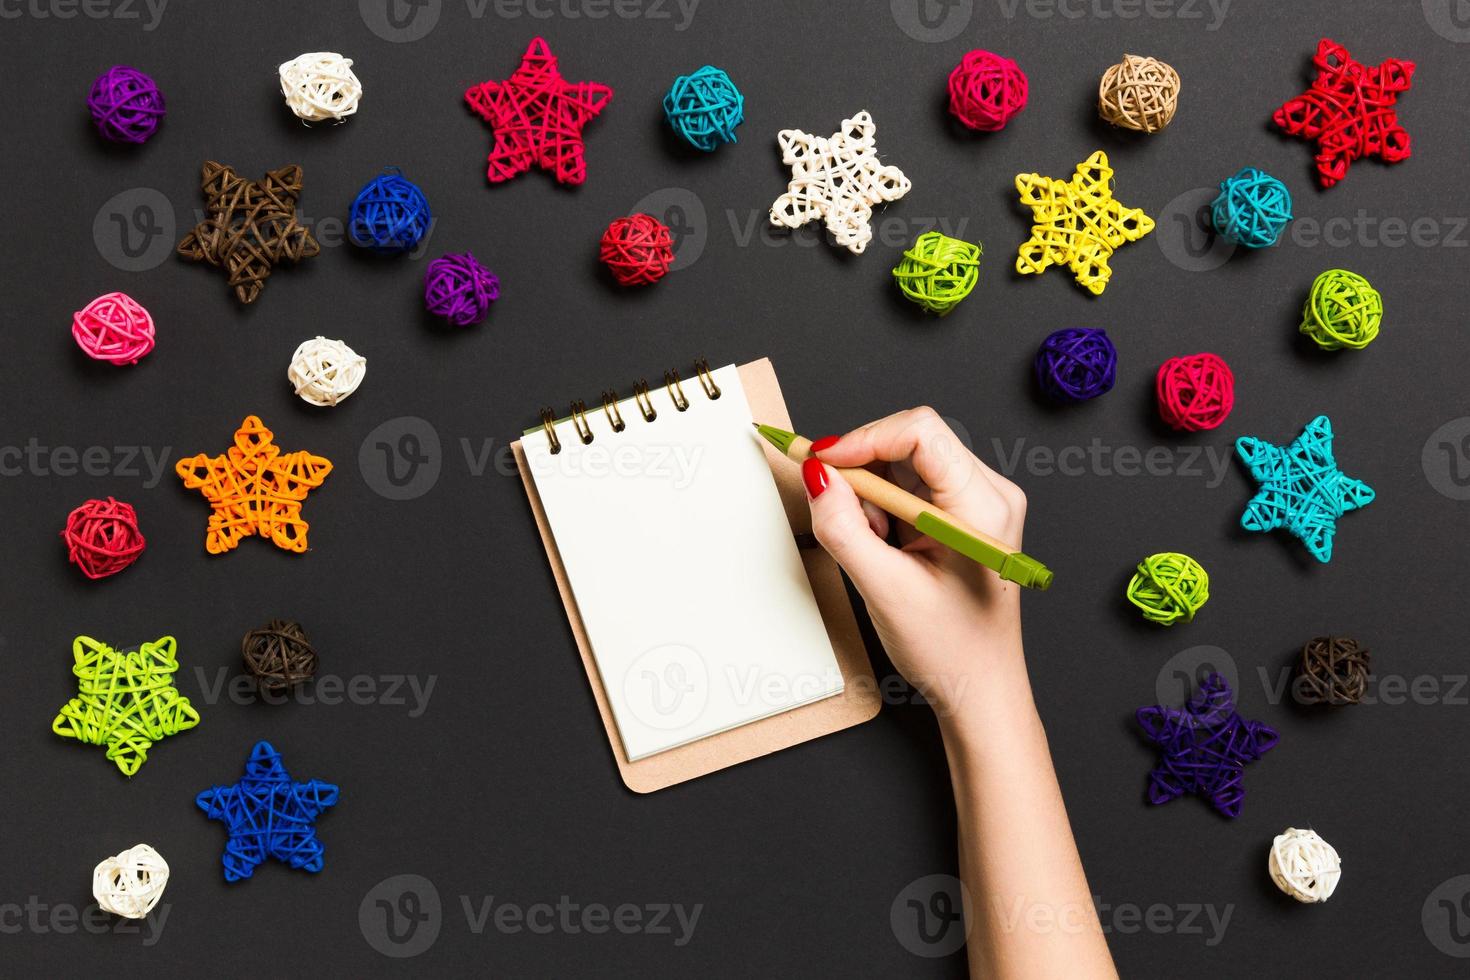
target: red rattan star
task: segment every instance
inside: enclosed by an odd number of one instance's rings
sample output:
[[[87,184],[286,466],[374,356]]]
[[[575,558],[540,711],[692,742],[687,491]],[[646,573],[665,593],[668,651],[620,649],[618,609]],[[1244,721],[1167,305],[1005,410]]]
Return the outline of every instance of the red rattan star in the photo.
[[[552,171],[559,183],[575,185],[583,183],[586,177],[582,128],[608,104],[613,93],[610,87],[594,82],[569,83],[560,75],[555,57],[543,37],[532,39],[521,64],[507,81],[488,81],[469,89],[464,96],[472,109],[495,128],[495,144],[488,158],[488,180],[493,183],[506,181],[530,169],[533,163]]]
[[[1415,63],[1391,58],[1372,68],[1354,60],[1344,47],[1324,37],[1313,60],[1318,74],[1306,92],[1282,105],[1273,116],[1274,123],[1288,133],[1317,141],[1319,148],[1316,165],[1322,187],[1330,187],[1345,177],[1351,163],[1362,156],[1377,156],[1390,164],[1410,157],[1410,136],[1398,122],[1395,107],[1398,93],[1409,90]]]

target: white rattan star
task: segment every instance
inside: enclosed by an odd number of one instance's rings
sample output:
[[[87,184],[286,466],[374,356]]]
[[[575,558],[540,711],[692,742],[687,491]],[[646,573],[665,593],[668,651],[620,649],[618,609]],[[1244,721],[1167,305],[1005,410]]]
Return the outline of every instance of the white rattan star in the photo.
[[[787,192],[775,201],[769,214],[772,224],[794,229],[820,216],[836,243],[860,255],[872,237],[870,223],[874,205],[903,198],[912,184],[898,167],[882,165],[877,156],[874,135],[876,126],[866,110],[843,122],[841,129],[826,139],[798,130],[782,130],[778,135],[784,163],[793,169]]]

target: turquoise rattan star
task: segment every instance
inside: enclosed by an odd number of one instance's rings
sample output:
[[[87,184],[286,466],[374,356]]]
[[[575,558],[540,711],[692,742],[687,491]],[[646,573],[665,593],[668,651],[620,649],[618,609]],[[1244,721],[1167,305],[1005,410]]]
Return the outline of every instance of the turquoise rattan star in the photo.
[[[1376,496],[1371,486],[1345,475],[1337,468],[1332,449],[1333,434],[1329,418],[1320,415],[1306,426],[1301,436],[1284,448],[1248,436],[1237,439],[1236,450],[1261,486],[1241,516],[1241,524],[1248,531],[1267,531],[1284,527],[1301,539],[1311,554],[1322,562],[1330,561],[1337,518],[1345,512],[1367,506]]]

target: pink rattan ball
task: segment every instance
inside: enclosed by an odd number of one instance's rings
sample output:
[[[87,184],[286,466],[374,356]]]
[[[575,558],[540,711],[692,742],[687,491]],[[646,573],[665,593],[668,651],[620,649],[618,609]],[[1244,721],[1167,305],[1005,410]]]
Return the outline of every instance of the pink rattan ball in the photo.
[[[151,315],[140,304],[122,292],[113,292],[98,297],[74,314],[72,334],[77,343],[89,357],[121,366],[135,363],[155,347],[155,329]]]

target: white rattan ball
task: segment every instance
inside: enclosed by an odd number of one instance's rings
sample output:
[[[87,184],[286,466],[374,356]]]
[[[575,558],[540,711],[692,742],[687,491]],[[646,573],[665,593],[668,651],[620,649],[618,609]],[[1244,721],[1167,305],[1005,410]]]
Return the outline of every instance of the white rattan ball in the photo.
[[[1268,867],[1271,878],[1282,891],[1303,903],[1324,903],[1333,894],[1341,876],[1341,865],[1339,856],[1335,849],[1312,830],[1289,828],[1284,833],[1275,837],[1270,852]]]
[[[95,867],[93,881],[93,894],[99,906],[105,911],[132,919],[143,919],[160,901],[169,877],[169,868],[162,856],[149,845],[141,843],[121,853],[105,859]]]
[[[365,377],[366,359],[354,351],[342,341],[319,336],[301,344],[295,351],[288,369],[288,377],[297,395],[311,404],[321,407],[336,405],[356,391]]]
[[[314,52],[303,54],[279,66],[281,88],[287,104],[296,116],[306,122],[341,121],[356,112],[362,93],[361,82],[351,69],[353,61],[333,52]]]

